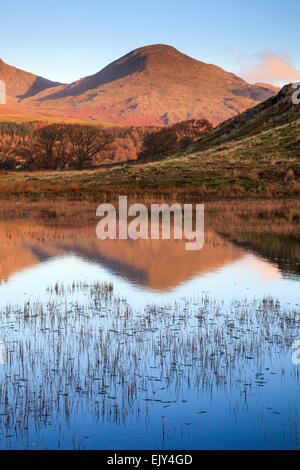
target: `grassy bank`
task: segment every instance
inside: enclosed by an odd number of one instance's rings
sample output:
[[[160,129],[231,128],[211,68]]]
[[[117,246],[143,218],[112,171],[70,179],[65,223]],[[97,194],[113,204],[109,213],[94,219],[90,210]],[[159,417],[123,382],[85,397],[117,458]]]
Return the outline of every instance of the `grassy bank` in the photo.
[[[243,139],[218,144],[204,150],[197,144],[184,153],[178,154],[159,161],[148,163],[126,163],[94,170],[75,171],[24,172],[4,172],[0,174],[0,199],[20,199],[41,200],[45,199],[94,200],[104,200],[116,198],[120,193],[135,198],[149,198],[179,199],[198,198],[205,199],[231,197],[236,198],[287,198],[300,196],[300,119],[292,122]]]

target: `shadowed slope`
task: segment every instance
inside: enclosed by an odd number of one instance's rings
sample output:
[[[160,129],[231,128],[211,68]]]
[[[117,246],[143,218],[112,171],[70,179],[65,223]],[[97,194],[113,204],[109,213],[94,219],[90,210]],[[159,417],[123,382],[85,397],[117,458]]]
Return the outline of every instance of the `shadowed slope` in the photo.
[[[15,103],[21,101],[22,99],[32,97],[38,93],[46,89],[55,87],[61,83],[51,81],[44,78],[22,70],[7,64],[0,58],[0,79],[5,83],[6,87],[7,103]]]

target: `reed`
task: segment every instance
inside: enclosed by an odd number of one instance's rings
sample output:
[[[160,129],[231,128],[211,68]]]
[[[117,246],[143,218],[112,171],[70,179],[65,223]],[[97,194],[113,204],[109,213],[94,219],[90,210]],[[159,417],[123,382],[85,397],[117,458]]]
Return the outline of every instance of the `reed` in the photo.
[[[0,369],[0,424],[3,431],[0,437],[0,448],[26,448],[32,435],[39,436],[47,428],[55,429],[58,443],[64,445],[64,428],[75,426],[77,416],[89,416],[96,422],[122,426],[134,419],[138,422],[145,419],[154,407],[176,409],[191,389],[199,398],[207,394],[213,395],[219,389],[230,395],[233,391],[241,398],[234,406],[237,419],[249,399],[257,394],[271,379],[272,370],[266,370],[266,364],[278,361],[289,353],[293,339],[299,337],[300,323],[300,309],[286,309],[274,298],[234,301],[226,305],[203,293],[196,299],[181,299],[170,305],[149,305],[142,311],[135,311],[127,302],[114,293],[114,286],[110,283],[93,283],[75,281],[67,285],[60,283],[48,287],[45,302],[27,302],[23,305],[8,305],[0,313],[2,329],[7,349],[5,362]],[[288,380],[295,380],[295,369],[282,359],[281,374]],[[85,448],[84,438],[74,434],[73,448]],[[196,415],[206,412],[200,408]],[[289,418],[295,423],[296,415]]]

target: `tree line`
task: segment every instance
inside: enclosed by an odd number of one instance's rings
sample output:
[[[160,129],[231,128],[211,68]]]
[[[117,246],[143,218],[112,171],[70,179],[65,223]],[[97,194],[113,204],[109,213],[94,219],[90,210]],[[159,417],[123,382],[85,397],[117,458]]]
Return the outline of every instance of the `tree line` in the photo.
[[[171,154],[185,149],[191,145],[195,141],[199,140],[213,130],[213,127],[211,123],[205,119],[198,120],[194,119],[190,119],[176,123],[171,126],[162,128],[158,130],[148,133],[144,138],[141,152],[139,154],[139,159],[147,161],[156,160],[161,157],[167,156]]]
[[[153,160],[184,149],[193,142],[201,138],[213,129],[211,125],[207,120],[192,119],[177,123],[172,126],[162,128],[151,126],[138,127],[132,126],[128,127],[114,126],[109,127],[81,124],[76,124],[35,122],[27,123],[0,123],[0,170],[54,170],[75,169],[79,170],[98,166],[105,162],[123,161],[136,159],[147,160]]]

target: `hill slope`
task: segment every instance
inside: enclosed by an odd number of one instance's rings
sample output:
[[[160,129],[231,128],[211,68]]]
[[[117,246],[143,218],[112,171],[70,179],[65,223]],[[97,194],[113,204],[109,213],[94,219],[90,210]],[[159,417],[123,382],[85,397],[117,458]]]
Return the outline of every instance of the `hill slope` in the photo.
[[[249,109],[237,116],[227,120],[219,125],[204,139],[199,144],[201,149],[207,148],[225,142],[235,141],[245,137],[249,137],[254,136],[268,130],[294,122],[300,119],[300,105],[294,105],[292,101],[292,95],[295,90],[291,85],[286,85],[275,95],[254,107]]]
[[[5,63],[1,58],[0,61],[0,80],[4,81],[6,88],[6,93],[7,103],[15,103],[19,102],[25,98],[29,98],[46,89],[55,87],[62,84],[51,81],[44,78],[9,65]]]
[[[215,125],[274,95],[275,91],[267,85],[251,85],[235,75],[225,71],[219,67],[196,60],[169,46],[158,44],[137,49],[112,63],[96,74],[83,78],[69,85],[62,85],[44,89],[39,93],[23,93],[22,104],[28,107],[38,107],[40,112],[73,118],[97,120],[116,123],[138,125],[166,125],[193,117],[208,119]]]

